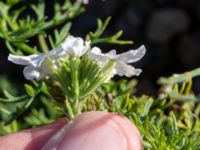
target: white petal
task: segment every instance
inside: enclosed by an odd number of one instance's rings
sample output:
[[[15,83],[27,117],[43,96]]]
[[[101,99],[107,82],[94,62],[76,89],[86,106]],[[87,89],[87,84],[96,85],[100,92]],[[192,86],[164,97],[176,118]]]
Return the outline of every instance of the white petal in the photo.
[[[90,46],[91,42],[92,41],[85,41],[85,45],[83,49],[82,50],[81,56],[85,54],[88,50]]]
[[[41,67],[43,68],[36,68],[32,66],[28,66],[24,68],[23,73],[24,75],[27,80],[31,80],[35,79],[39,81],[40,80],[44,78],[48,75],[49,75],[50,71],[49,68]]]
[[[46,55],[53,60],[57,60],[57,59],[66,57],[67,55],[65,51],[64,52],[63,48],[59,47],[60,48],[56,48],[50,51],[48,51],[50,52]]]
[[[40,66],[43,61],[45,58],[46,57],[45,54],[38,55],[22,56],[18,56],[10,54],[9,53],[8,60],[16,64],[25,65],[31,65],[35,67]]]
[[[143,71],[140,69],[135,69],[133,66],[129,65],[125,64],[127,63],[121,62],[117,62],[115,68],[116,74],[120,76],[126,75],[124,76],[129,77],[136,75],[137,76]]]
[[[89,53],[90,55],[90,53],[93,54],[98,55],[102,55],[101,49],[97,47],[93,47]]]
[[[117,55],[116,50],[112,50],[110,51],[104,55],[108,56],[110,59],[116,59]]]
[[[95,60],[101,65],[103,65],[103,64],[107,63],[107,62],[109,58],[109,57],[102,53],[101,54],[101,49],[97,48],[99,47],[96,47],[92,48],[88,55],[89,55],[90,59]]]
[[[84,42],[82,38],[78,37],[68,36],[65,41],[61,44],[61,46],[66,53],[71,56],[76,56],[80,57],[80,56],[84,55],[84,54],[87,50],[89,47],[89,42],[86,42],[84,45]]]
[[[52,62],[52,60],[47,57],[46,58],[43,62],[39,67],[35,67],[30,65],[25,67],[23,71],[23,73],[26,79],[29,80],[34,80],[32,79],[40,80],[44,78],[50,74],[51,73],[52,73],[55,68],[55,66]]]
[[[139,61],[145,54],[146,50],[144,46],[143,45],[136,50],[131,50],[129,51],[118,55],[117,58],[118,61],[122,61],[126,63],[131,63]]]
[[[28,66],[24,68],[23,72],[24,76],[27,80],[31,80],[35,79],[39,80],[40,78],[40,72],[37,70],[38,69],[32,66]]]
[[[54,71],[55,68],[56,70],[56,67],[52,61],[51,59],[47,58],[46,58],[42,64],[38,69],[38,70],[40,73],[39,78],[36,80],[40,80],[44,78],[50,74]]]
[[[38,57],[38,55],[23,56],[18,56],[10,54],[9,53],[8,60],[16,64],[25,65],[30,65],[31,63],[31,57]]]

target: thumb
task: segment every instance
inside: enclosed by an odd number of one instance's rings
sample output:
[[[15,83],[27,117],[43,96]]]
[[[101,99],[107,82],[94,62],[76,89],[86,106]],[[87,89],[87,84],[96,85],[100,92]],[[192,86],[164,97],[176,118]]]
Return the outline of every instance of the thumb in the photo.
[[[74,120],[67,124],[63,127],[53,136],[51,138],[44,146],[42,150],[50,150],[54,149],[61,150],[118,150],[142,150],[142,144],[140,135],[136,127],[126,117],[111,113],[103,112],[88,112],[80,115]]]

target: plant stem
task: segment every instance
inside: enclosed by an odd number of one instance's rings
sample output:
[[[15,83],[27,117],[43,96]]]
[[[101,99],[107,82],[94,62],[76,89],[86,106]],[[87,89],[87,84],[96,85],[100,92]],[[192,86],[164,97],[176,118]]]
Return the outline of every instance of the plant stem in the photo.
[[[66,99],[65,101],[67,112],[68,110],[69,117],[70,119],[74,119],[75,118],[75,114],[74,113],[71,105],[68,99]]]
[[[171,77],[167,78],[165,77],[161,77],[158,81],[159,84],[165,84],[170,85],[183,82],[187,82],[191,80],[193,78],[197,76],[200,76],[200,68],[198,68],[191,71],[187,72],[186,72],[182,74],[175,74]]]
[[[39,35],[38,37],[39,43],[41,49],[44,53],[48,53],[49,49],[47,44],[45,40],[43,35]]]
[[[70,64],[71,76],[72,90],[73,95],[74,94],[72,98],[75,99],[76,99],[78,95],[77,88],[78,85],[77,80],[77,75],[76,66],[77,68],[76,62],[76,58],[70,58]]]
[[[80,94],[79,87],[79,58],[73,57],[75,58],[71,58],[71,64],[70,66],[72,74],[72,78],[71,76],[73,88],[72,90],[74,91],[72,91],[74,94],[72,98],[73,111],[75,115],[78,115],[80,113],[79,106],[79,92]]]

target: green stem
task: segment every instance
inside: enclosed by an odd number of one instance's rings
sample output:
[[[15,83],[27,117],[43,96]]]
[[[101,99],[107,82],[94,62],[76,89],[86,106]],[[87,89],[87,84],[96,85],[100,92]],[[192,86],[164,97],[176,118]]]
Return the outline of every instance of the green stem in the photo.
[[[79,89],[78,76],[78,72],[77,67],[78,67],[76,58],[72,57],[74,58],[70,58],[70,63],[71,61],[70,65],[71,75],[72,91],[74,93],[73,98],[74,99],[76,99],[78,97],[79,93]]]
[[[75,111],[78,112],[78,111],[79,107],[78,109],[79,105],[79,86],[78,71],[78,66],[77,66],[74,71],[74,83],[75,97]]]
[[[43,52],[47,54],[49,50],[48,46],[43,35],[39,35],[38,38],[40,47]]]
[[[72,107],[68,99],[65,100],[65,101],[67,112],[68,110],[69,117],[70,119],[74,119],[75,117],[75,115]]]
[[[72,91],[74,94],[72,100],[73,106],[73,110],[76,116],[77,115],[80,113],[79,110],[79,92],[80,94],[79,89],[79,58],[74,58],[76,57],[72,58],[71,59],[71,67],[70,65],[72,73],[72,79],[71,77],[72,81],[73,88],[72,90],[74,91]]]
[[[79,84],[78,71],[78,61],[74,62],[77,63],[74,65],[76,65],[74,69],[74,76],[73,78],[74,82],[73,80],[74,85],[75,97],[78,98],[79,96]]]
[[[175,74],[171,77],[167,78],[165,77],[161,77],[158,81],[159,84],[165,84],[170,85],[183,82],[187,82],[191,80],[193,78],[197,76],[200,76],[200,68],[196,68],[198,69],[195,69],[189,72],[186,72],[182,74]]]

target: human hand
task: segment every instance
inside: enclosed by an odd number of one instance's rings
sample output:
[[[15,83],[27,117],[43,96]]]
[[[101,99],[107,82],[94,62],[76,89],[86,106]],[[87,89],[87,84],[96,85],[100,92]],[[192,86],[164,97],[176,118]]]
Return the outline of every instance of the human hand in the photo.
[[[61,119],[52,124],[43,127],[32,129],[25,130],[20,132],[1,137],[0,138],[0,150],[54,150],[142,150],[142,144],[140,135],[137,129],[126,117],[111,113],[103,112],[88,112],[82,114],[72,121],[68,122],[64,119]]]

